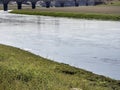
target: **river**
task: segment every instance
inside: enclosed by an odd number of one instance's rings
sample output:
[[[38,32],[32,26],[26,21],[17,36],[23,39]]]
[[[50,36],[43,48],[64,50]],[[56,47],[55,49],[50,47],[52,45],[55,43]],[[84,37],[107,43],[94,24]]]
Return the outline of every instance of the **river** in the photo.
[[[22,49],[27,50],[33,53],[53,60],[59,62],[69,64],[73,66],[85,69],[93,72],[97,74],[104,75],[110,77],[114,79],[120,80],[120,22],[116,21],[110,21],[90,20],[66,18],[59,18],[43,16],[34,16],[10,14],[10,13],[2,11],[0,11],[0,43],[3,44],[14,46]]]

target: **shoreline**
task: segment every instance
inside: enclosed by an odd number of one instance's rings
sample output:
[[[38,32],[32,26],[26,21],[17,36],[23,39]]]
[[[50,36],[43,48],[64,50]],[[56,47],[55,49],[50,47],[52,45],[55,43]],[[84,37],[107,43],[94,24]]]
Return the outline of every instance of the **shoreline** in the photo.
[[[12,9],[14,10],[9,13],[21,14],[34,15],[52,16],[55,17],[64,17],[71,18],[84,19],[88,19],[93,20],[91,19],[102,20],[107,20],[120,21],[120,7],[118,6],[119,7],[115,6],[82,6],[78,7],[62,7],[64,8],[58,7],[45,8],[41,7],[36,7],[36,9],[30,9],[30,7],[28,8],[26,7],[20,10]]]
[[[4,88],[1,88],[2,85],[6,86],[6,90],[8,90],[6,85],[10,84],[9,85],[8,88],[15,88],[19,85],[24,86],[24,85],[28,88],[32,88],[29,90],[33,90],[33,86],[34,87],[39,87],[39,90],[46,86],[46,84],[45,82],[47,81],[48,88],[57,89],[60,87],[62,88],[59,90],[69,90],[72,88],[79,88],[83,90],[93,90],[94,87],[94,90],[113,90],[114,87],[117,90],[119,90],[120,88],[119,83],[120,85],[120,80],[116,80],[100,75],[95,74],[91,72],[78,68],[71,66],[70,65],[56,62],[31,53],[27,51],[25,51],[21,49],[6,45],[4,45],[0,44],[0,73],[1,73],[0,77],[2,81],[6,81],[4,82],[0,82],[0,89],[2,90]],[[43,83],[43,84],[40,88],[38,78],[39,79],[41,78],[45,78],[40,80],[45,83]],[[26,90],[25,87],[21,89],[24,90]],[[34,86],[34,83],[38,83],[39,84],[37,84]],[[11,83],[7,83],[8,80]],[[15,84],[15,87],[12,86]],[[18,83],[14,83],[17,81]],[[52,87],[50,86],[52,83]],[[48,89],[46,90],[50,90],[52,89]],[[33,84],[30,83],[33,82]],[[63,85],[66,84],[65,86]],[[27,85],[29,86],[26,86]],[[58,86],[59,85],[61,86]]]
[[[91,13],[79,13],[65,12],[56,12],[42,11],[38,11],[40,12],[36,11],[22,10],[14,10],[9,13],[19,14],[34,15],[50,16],[55,17],[63,17],[72,18],[83,19],[94,20],[92,19],[97,20],[109,20],[116,21],[120,21],[120,15],[105,14]]]

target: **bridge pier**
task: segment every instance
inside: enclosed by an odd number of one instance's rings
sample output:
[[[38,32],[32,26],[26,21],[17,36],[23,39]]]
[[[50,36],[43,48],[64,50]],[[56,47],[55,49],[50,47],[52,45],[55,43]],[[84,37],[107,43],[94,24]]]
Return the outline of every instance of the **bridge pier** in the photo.
[[[79,3],[76,2],[75,5],[77,8],[79,5]]]
[[[60,5],[60,7],[64,7],[64,2],[61,2]]]
[[[32,6],[32,9],[35,9],[36,7],[36,2],[31,2]]]
[[[76,7],[80,6],[79,5],[79,1],[78,0],[74,0],[75,6]]]
[[[7,3],[3,3],[3,7],[4,11],[7,11],[8,9],[8,4]]]
[[[22,9],[22,2],[17,2],[17,7],[19,10]]]
[[[46,8],[50,8],[51,1],[50,3],[50,1],[46,1],[45,4],[46,4]]]

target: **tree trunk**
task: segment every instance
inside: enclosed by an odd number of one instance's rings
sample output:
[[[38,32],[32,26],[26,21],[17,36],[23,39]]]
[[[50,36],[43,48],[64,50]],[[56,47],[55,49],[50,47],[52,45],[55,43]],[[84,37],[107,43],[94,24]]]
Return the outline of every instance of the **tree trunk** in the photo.
[[[3,5],[4,11],[7,11],[8,9],[8,4],[6,3],[4,4]]]

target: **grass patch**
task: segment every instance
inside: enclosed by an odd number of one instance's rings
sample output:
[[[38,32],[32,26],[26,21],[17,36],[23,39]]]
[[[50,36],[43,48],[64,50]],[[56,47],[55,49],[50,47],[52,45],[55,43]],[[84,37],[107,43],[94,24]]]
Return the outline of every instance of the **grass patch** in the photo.
[[[16,48],[8,46],[2,45],[0,45],[0,90],[72,90],[72,88],[78,88],[81,90],[120,90],[120,82],[119,80],[115,80],[99,75],[93,74],[92,72],[86,71],[85,70],[73,67],[66,64],[58,63],[41,57],[33,54],[29,52]]]
[[[114,1],[106,5],[111,6],[120,6],[120,1],[116,1],[115,3]]]
[[[43,11],[33,10],[29,10],[25,9],[27,10],[14,10],[10,12],[13,13],[20,14],[35,15],[40,15],[47,16],[62,17],[76,18],[87,19],[91,19],[106,20],[111,20],[120,21],[120,15],[108,14],[103,14],[89,13],[80,13],[66,12],[55,12],[49,11],[51,12],[47,11]]]

